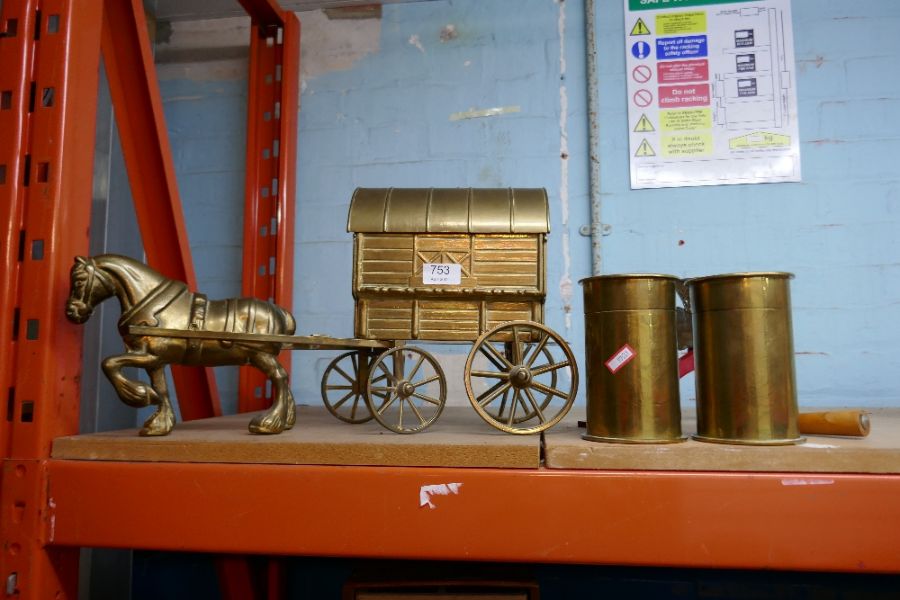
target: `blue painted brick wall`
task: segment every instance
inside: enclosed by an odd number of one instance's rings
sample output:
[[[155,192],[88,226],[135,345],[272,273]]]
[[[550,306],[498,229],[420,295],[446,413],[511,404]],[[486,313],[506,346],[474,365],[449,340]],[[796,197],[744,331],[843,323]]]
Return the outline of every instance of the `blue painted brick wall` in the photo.
[[[624,92],[623,3],[617,0],[600,0],[601,67],[603,214],[612,231],[603,244],[604,272],[651,270],[686,276],[745,270],[787,270],[797,274],[792,284],[797,376],[801,406],[866,405],[895,405],[900,403],[897,345],[900,317],[900,248],[897,238],[900,215],[900,175],[894,158],[900,146],[897,116],[900,99],[900,80],[895,76],[900,47],[896,33],[900,18],[900,3],[884,0],[855,2],[792,2],[798,90],[803,183],[632,191],[628,188],[626,101]],[[691,381],[684,382],[683,397],[692,395]]]
[[[744,270],[789,270],[798,275],[792,284],[797,372],[801,406],[900,405],[897,346],[900,316],[900,244],[897,240],[900,188],[895,156],[900,148],[900,83],[895,66],[900,58],[900,3],[888,0],[793,2],[803,183],[631,191],[629,187],[622,0],[597,0],[602,220],[611,228],[602,245],[604,272],[653,271],[689,276]],[[572,342],[579,357],[583,356],[582,308],[577,283],[569,306],[570,328],[560,284],[563,277],[563,240],[567,237],[572,281],[590,274],[589,243],[577,230],[589,222],[582,2],[537,0],[517,2],[458,0],[384,5],[378,50],[348,68],[311,77],[305,82],[300,111],[295,307],[299,332],[352,336],[351,237],[345,230],[349,197],[356,186],[539,186],[548,188],[552,205],[546,322]],[[232,295],[239,290],[239,270],[245,81],[198,81],[175,79],[161,82],[200,284],[211,295]],[[293,386],[300,402],[318,403],[319,378],[331,355],[301,352],[295,354]],[[562,226],[560,138],[560,85],[568,98],[568,225]],[[490,118],[450,121],[450,115],[467,109],[517,105],[521,111]],[[560,80],[560,11],[564,18],[566,77]],[[445,25],[453,23],[459,37],[443,43],[438,36]],[[683,383],[683,397],[688,406],[694,391],[689,377]],[[416,34],[424,53],[409,42]]]
[[[161,78],[160,85],[176,173],[199,289],[211,298],[226,298],[240,295],[243,228],[244,153],[246,134],[246,80],[197,80]],[[223,367],[214,369],[224,412],[235,412],[237,404],[237,369]]]
[[[559,257],[563,230],[560,202],[560,86],[565,83],[569,97],[571,172],[569,202],[580,217],[569,224],[571,253],[580,254],[578,273],[583,274],[588,256],[587,241],[575,233],[586,215],[586,145],[582,7],[577,3],[565,4],[568,80],[560,82],[559,29],[560,5],[552,1],[532,0],[512,5],[500,2],[431,2],[384,6],[379,51],[362,59],[351,70],[331,72],[308,80],[301,99],[295,309],[299,331],[315,331],[343,337],[353,335],[353,302],[351,292],[352,238],[346,231],[346,216],[352,191],[356,186],[433,187],[547,187],[552,203],[551,257]],[[317,402],[320,378],[333,353],[295,355],[293,385],[304,402]],[[560,261],[551,259],[548,277],[547,323],[581,348],[584,334],[578,324],[567,331],[558,282],[562,275]],[[454,399],[465,401],[461,392],[463,355],[458,347],[431,347],[445,366]],[[451,115],[471,109],[517,106],[520,111],[487,118],[450,121]],[[459,37],[441,42],[440,32],[451,23]],[[422,50],[409,42],[416,35]]]

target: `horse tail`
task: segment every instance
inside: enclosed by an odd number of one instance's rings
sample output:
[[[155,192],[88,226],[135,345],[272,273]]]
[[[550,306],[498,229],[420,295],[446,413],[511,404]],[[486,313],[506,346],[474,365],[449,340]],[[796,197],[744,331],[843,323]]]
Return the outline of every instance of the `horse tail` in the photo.
[[[284,334],[289,335],[293,335],[295,331],[296,325],[295,319],[292,314],[288,311],[280,307],[278,307],[282,314],[285,326]]]

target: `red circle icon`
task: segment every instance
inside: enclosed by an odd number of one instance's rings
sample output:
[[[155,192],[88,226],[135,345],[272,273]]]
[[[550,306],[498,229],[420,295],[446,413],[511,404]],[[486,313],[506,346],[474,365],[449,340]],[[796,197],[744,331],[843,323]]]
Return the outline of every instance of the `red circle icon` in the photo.
[[[640,89],[635,92],[633,96],[633,100],[636,106],[643,108],[650,106],[653,101],[653,96],[652,92],[646,89]]]
[[[650,67],[646,65],[638,65],[633,69],[632,74],[634,80],[639,83],[645,83],[651,80],[652,75],[652,71]]]

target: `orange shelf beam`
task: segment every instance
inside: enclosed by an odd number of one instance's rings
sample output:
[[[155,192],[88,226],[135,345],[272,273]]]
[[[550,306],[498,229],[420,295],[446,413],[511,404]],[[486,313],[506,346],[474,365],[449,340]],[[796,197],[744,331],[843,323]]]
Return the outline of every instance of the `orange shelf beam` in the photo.
[[[52,460],[48,466],[53,528],[48,543],[59,546],[139,547],[148,549],[351,557],[534,562],[860,572],[900,572],[900,546],[887,540],[900,539],[899,476],[751,473],[619,472],[320,466],[126,463]],[[434,509],[420,506],[421,487],[440,483],[462,483],[459,494],[433,497]],[[183,510],[159,512],[160,506],[179,506]]]

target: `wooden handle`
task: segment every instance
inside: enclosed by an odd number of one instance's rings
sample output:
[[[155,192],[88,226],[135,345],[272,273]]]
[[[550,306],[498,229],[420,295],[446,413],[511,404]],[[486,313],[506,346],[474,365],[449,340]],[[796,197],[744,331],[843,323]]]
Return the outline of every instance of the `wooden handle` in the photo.
[[[865,437],[870,433],[870,421],[868,412],[861,410],[844,410],[842,411],[832,411],[805,413],[798,414],[798,426],[800,433],[808,434],[839,435]]]

